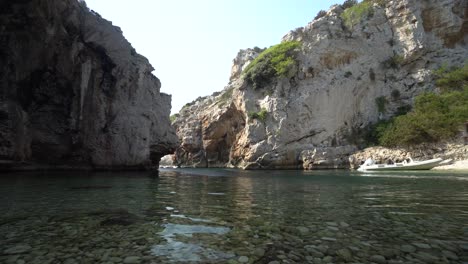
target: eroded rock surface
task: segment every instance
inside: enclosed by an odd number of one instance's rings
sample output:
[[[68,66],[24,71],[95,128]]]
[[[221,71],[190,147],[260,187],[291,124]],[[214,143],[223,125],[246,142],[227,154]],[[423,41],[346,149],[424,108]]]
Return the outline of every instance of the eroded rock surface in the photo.
[[[356,169],[368,158],[375,159],[376,163],[385,164],[391,164],[395,162],[402,162],[407,159],[411,158],[415,160],[425,160],[435,158],[449,159],[453,161],[468,161],[468,145],[466,145],[461,142],[444,142],[438,143],[424,144],[407,148],[396,148],[374,147],[367,148],[356,152],[348,157],[352,169]],[[460,167],[460,169],[468,169],[468,167]]]
[[[415,96],[423,92],[436,90],[432,72],[445,64],[449,66],[462,66],[468,56],[467,42],[468,18],[468,0],[419,1],[399,0],[385,2],[383,6],[375,4],[370,12],[357,23],[349,27],[341,17],[343,10],[340,6],[333,6],[324,17],[314,20],[306,26],[290,32],[283,37],[283,41],[301,41],[297,57],[296,71],[292,78],[276,78],[266,87],[256,89],[242,79],[242,71],[262,50],[242,50],[234,61],[230,83],[221,93],[198,100],[182,109],[175,123],[178,135],[182,142],[176,156],[177,163],[183,166],[234,166],[249,169],[272,168],[325,168],[348,167],[349,163],[346,157],[362,146],[358,134],[369,125],[411,109]],[[236,120],[245,120],[244,124],[229,130],[228,145],[222,139],[227,133],[216,133],[207,138],[208,131],[220,131],[233,126],[228,119],[221,119],[222,113],[236,111]],[[263,108],[266,112],[263,118],[253,118],[252,113],[259,113]]]
[[[151,73],[153,69],[147,59],[137,53],[123,36],[121,30],[86,7],[84,2],[73,0],[48,0],[14,1],[8,0],[0,2],[0,158],[3,164],[14,165],[20,163],[42,166],[62,166],[108,168],[126,168],[156,166],[162,156],[173,151],[176,146],[177,138],[169,120],[171,96],[160,93],[160,81]]]

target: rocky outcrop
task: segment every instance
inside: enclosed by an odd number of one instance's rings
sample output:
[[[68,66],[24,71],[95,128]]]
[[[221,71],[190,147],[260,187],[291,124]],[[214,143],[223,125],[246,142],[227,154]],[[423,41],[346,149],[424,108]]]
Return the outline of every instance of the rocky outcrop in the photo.
[[[231,99],[232,88],[228,88],[223,93],[211,96],[181,110],[179,118],[173,124],[180,138],[180,145],[175,154],[175,165],[186,167],[225,167],[230,160],[231,149],[238,139],[237,138],[240,131],[245,128],[245,118],[243,112],[239,111]]]
[[[415,160],[424,160],[436,158],[450,159],[454,161],[461,161],[468,160],[468,145],[466,145],[461,142],[446,142],[442,143],[425,144],[406,148],[396,148],[372,147],[359,151],[348,157],[352,169],[357,169],[367,158],[371,158],[377,162],[375,163],[386,164],[391,164],[397,162],[402,162],[407,159],[411,158]],[[465,167],[466,170],[468,167]]]
[[[234,62],[230,83],[221,94],[200,99],[182,110],[174,125],[182,144],[177,152],[176,161],[181,166],[233,166],[248,169],[273,168],[322,168],[349,167],[348,156],[361,146],[359,132],[371,124],[411,108],[414,97],[422,92],[436,90],[432,72],[443,64],[461,66],[468,56],[467,42],[468,0],[432,0],[422,1],[396,0],[376,2],[360,19],[351,23],[341,18],[344,11],[340,6],[333,6],[325,16],[313,21],[306,26],[290,32],[283,37],[283,41],[298,41],[302,44],[297,53],[292,77],[277,77],[269,81],[268,85],[259,89],[242,78],[242,71],[262,51],[258,50],[241,51]],[[238,126],[230,131],[228,144],[222,140],[226,133],[212,134],[208,142],[207,131],[230,127],[230,121],[220,118],[223,113],[235,112]]]
[[[320,169],[334,169],[347,167],[349,163],[349,155],[357,151],[357,148],[354,146],[348,145],[350,146],[345,146],[322,148],[315,148],[312,150],[306,150],[301,152],[300,158],[302,162],[302,167],[307,170]]]
[[[153,69],[147,59],[137,53],[123,36],[120,29],[87,8],[83,1],[71,0],[49,0],[9,1],[0,2],[0,157],[2,164],[20,168],[31,166],[47,167],[112,168],[139,168],[156,166],[162,156],[173,151],[177,143],[177,137],[169,122],[170,96],[160,92],[160,81],[151,73]]]

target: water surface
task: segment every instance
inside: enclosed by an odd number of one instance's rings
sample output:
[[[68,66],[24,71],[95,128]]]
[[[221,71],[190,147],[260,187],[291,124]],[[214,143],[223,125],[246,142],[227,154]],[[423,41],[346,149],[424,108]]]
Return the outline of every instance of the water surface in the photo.
[[[0,263],[268,263],[468,263],[468,175],[464,173],[437,172],[362,174],[345,171],[251,171],[200,169],[185,169],[154,172],[93,173],[79,172],[4,173],[0,175]]]

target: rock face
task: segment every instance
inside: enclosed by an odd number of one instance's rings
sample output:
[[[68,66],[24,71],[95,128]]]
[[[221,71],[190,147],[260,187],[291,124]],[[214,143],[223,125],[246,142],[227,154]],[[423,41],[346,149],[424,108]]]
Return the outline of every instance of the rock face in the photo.
[[[436,90],[432,72],[443,64],[462,66],[468,55],[468,0],[429,0],[421,1],[399,0],[395,1],[384,1],[384,6],[374,4],[368,14],[356,23],[351,25],[342,19],[343,8],[334,5],[324,17],[314,20],[305,27],[290,32],[283,37],[283,41],[301,41],[301,47],[297,50],[296,71],[292,78],[276,78],[266,87],[256,89],[242,78],[242,70],[262,51],[250,49],[240,52],[234,63],[230,82],[223,92],[196,101],[183,108],[174,124],[182,144],[176,152],[176,162],[182,166],[234,166],[247,169],[268,168],[332,168],[349,166],[348,158],[360,145],[358,135],[365,127],[382,119],[387,119],[412,106],[414,97],[422,92]],[[264,118],[254,118],[254,114],[264,109]]]
[[[391,149],[383,147],[371,147],[357,152],[350,156],[349,155],[349,160],[351,168],[356,169],[368,158],[374,159],[377,163],[384,164],[390,164],[394,162],[402,162],[406,159],[411,158],[415,160],[425,160],[435,158],[452,159],[453,161],[468,160],[468,145],[466,145],[461,142],[445,142],[441,143],[426,144],[408,148],[393,148]]]
[[[180,146],[176,152],[175,165],[186,167],[223,167],[227,165],[231,158],[231,150],[238,141],[238,135],[245,127],[245,117],[243,112],[238,110],[229,95],[233,92],[233,88],[229,87],[222,94],[205,98],[202,102],[197,102],[193,105],[186,107],[180,112],[180,116],[173,124],[180,138]]]
[[[14,1],[7,0],[0,3],[0,156],[3,164],[22,163],[46,166],[66,166],[108,168],[126,168],[156,166],[162,156],[173,151],[177,143],[177,138],[169,121],[171,96],[160,93],[160,81],[151,73],[153,69],[146,58],[136,53],[129,42],[124,38],[120,29],[87,8],[84,2],[73,0],[48,0]]]

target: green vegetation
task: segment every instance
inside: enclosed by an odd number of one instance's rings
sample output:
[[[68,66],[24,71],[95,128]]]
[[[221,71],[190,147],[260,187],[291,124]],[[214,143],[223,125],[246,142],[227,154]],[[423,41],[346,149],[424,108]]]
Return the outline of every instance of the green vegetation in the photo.
[[[341,14],[341,18],[342,18],[346,27],[352,30],[354,26],[360,23],[363,19],[372,17],[374,13],[373,4],[377,4],[382,7],[385,6],[385,0],[364,0],[358,4],[356,0],[346,0],[341,6],[345,11]]]
[[[374,70],[371,68],[369,70],[369,78],[371,81],[375,81],[376,77]]]
[[[391,68],[393,69],[397,69],[401,66],[404,61],[404,57],[400,55],[397,54],[393,56],[384,61],[383,64],[387,69]]]
[[[297,41],[288,41],[271,47],[264,51],[252,62],[248,65],[243,74],[243,78],[256,89],[262,88],[271,83],[272,80],[276,77],[293,77],[297,70],[296,52],[294,51],[301,46],[301,42]]]
[[[170,118],[170,122],[173,123],[179,116],[179,114],[173,114],[175,115],[171,115]]]
[[[202,97],[200,96],[198,97],[194,100],[190,102],[185,104],[182,108],[181,110],[182,110],[196,104],[196,103],[205,99],[209,97],[208,96],[204,96]]]
[[[394,119],[388,120],[381,120],[374,124],[372,124],[362,128],[353,128],[351,132],[347,135],[346,139],[351,143],[357,145],[362,148],[371,146],[380,145],[379,140],[388,127],[392,124]],[[395,117],[407,114],[411,109],[411,105],[404,105],[399,107],[398,107],[396,112]]]
[[[253,119],[257,119],[263,122],[265,122],[268,114],[267,110],[264,108],[263,108],[258,112],[249,112],[249,115],[248,113],[249,118],[253,120]]]
[[[325,16],[327,13],[325,10],[320,10],[317,14],[315,18],[313,19],[316,20]]]
[[[229,89],[223,92],[220,97],[219,102],[220,102],[222,106],[223,105],[231,99],[233,94],[233,90],[234,90],[233,88],[229,88]]]
[[[396,100],[400,98],[401,94],[399,90],[395,89],[393,89],[391,93],[391,96],[393,100]]]
[[[396,112],[395,115],[395,116],[399,116],[404,115],[411,111],[412,108],[411,105],[405,105],[398,107]]]
[[[363,129],[359,132],[363,135],[364,140],[364,144],[361,145],[366,146],[364,147],[379,145],[380,143],[379,139],[392,122],[394,120],[393,119],[389,120],[381,120],[374,124],[370,125],[367,127]]]
[[[406,28],[405,31],[405,33],[407,36],[411,35],[412,31],[410,28]]]
[[[452,138],[458,134],[461,124],[468,119],[468,65],[463,66],[465,67],[449,70],[443,67],[434,73],[437,78],[436,83],[442,90],[441,94],[429,92],[417,96],[414,109],[410,112],[375,126],[373,133],[377,137],[380,144],[386,146],[405,146],[418,144],[426,142],[435,142]],[[408,109],[401,109],[403,111]]]
[[[360,23],[362,19],[370,17],[372,17],[373,13],[373,3],[370,1],[364,1],[362,2],[354,5],[348,8],[341,14],[341,18],[342,18],[346,27],[352,30],[354,26]]]
[[[274,88],[269,88],[271,89],[264,89],[262,94],[266,97],[267,96],[272,96],[274,93]]]
[[[227,105],[231,101],[234,89],[232,87],[228,89],[218,93],[215,95],[218,96],[219,94],[219,98],[216,103],[217,103],[219,107],[223,107]]]
[[[343,4],[341,4],[341,6],[344,10],[345,9],[352,7],[358,4],[358,1],[356,0],[346,0],[346,2],[345,0]]]
[[[258,47],[259,46],[255,46],[253,49],[255,52],[260,53],[264,51],[265,49],[264,47],[263,49]]]
[[[385,113],[386,111],[386,104],[388,103],[387,99],[383,96],[381,96],[375,99],[375,100],[378,110],[379,113]]]
[[[443,91],[457,90],[462,91],[468,87],[468,62],[464,66],[464,67],[452,69],[449,70],[445,64],[439,69],[434,72],[435,76],[439,79],[436,80],[436,85]]]

